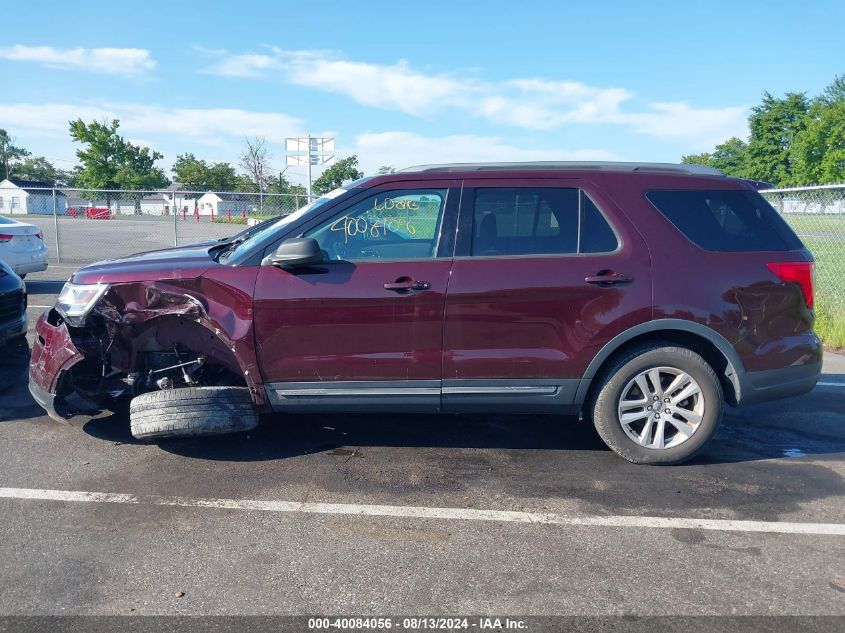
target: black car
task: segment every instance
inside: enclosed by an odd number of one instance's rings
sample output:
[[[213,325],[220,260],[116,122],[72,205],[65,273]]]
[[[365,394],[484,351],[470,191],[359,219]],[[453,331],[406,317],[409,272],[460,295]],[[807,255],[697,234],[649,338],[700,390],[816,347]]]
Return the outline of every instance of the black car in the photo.
[[[22,279],[15,274],[9,266],[0,261],[0,346],[5,345],[6,341],[12,338],[26,334],[28,322],[26,313],[27,301],[26,286]]]

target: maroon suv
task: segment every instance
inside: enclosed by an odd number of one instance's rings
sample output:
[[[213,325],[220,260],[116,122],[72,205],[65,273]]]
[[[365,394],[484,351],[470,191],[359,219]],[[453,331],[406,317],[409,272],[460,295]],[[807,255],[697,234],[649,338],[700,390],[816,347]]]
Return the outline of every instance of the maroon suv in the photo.
[[[425,166],[356,181],[265,228],[226,242],[158,251],[87,266],[74,273],[52,309],[39,318],[30,371],[30,391],[53,418],[65,418],[71,393],[96,401],[128,394],[133,435],[144,438],[249,430],[257,423],[256,412],[424,411],[585,414],[611,449],[635,463],[677,463],[691,458],[714,436],[725,401],[737,405],[804,393],[813,388],[820,373],[822,346],[813,332],[813,259],[797,237],[750,183],[699,166],[658,164],[534,163]]]

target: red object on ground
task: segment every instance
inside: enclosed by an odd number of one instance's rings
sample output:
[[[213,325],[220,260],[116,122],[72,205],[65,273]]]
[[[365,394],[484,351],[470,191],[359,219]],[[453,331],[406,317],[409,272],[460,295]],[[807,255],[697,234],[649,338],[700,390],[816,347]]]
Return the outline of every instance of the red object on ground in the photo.
[[[242,209],[241,216],[242,214],[242,219],[246,219],[246,216],[245,209]]]
[[[183,207],[182,213],[183,215],[183,221],[187,220],[186,219],[187,207]]]
[[[111,219],[112,215],[109,208],[93,207],[85,207],[85,215],[86,219]]]
[[[230,222],[231,222],[231,208],[227,209],[227,221]]]
[[[199,206],[195,205],[195,220],[198,224],[199,220],[199,214],[198,207]]]

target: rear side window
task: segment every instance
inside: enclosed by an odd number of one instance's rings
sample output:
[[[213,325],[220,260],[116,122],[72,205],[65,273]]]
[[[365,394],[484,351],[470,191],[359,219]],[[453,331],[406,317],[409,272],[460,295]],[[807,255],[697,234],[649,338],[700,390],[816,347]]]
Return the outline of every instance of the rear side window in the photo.
[[[783,251],[803,248],[801,242],[781,217],[757,192],[742,190],[678,190],[674,191],[651,191],[647,193],[647,198],[655,208],[691,241],[703,249],[720,252],[765,251]]]
[[[613,252],[618,246],[616,235],[592,201],[579,188],[480,188],[475,191],[471,256],[596,253]]]

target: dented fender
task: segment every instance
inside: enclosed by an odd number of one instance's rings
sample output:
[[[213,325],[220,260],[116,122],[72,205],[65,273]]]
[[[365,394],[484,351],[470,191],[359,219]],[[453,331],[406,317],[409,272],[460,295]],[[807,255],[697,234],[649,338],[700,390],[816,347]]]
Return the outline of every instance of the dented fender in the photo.
[[[83,359],[83,355],[74,344],[66,327],[63,322],[58,325],[52,325],[48,322],[47,311],[39,317],[35,326],[36,340],[33,346],[29,369],[30,381],[48,393],[53,395],[57,393],[59,379],[61,374]]]
[[[243,378],[250,390],[254,404],[263,408],[267,402],[256,360],[253,318],[253,291],[258,268],[217,266],[192,269],[190,275],[181,274],[166,278],[142,279],[139,271],[118,271],[115,263],[103,263],[81,269],[72,276],[73,283],[101,283],[109,285],[109,289],[93,308],[81,325],[68,324],[54,309],[39,317],[30,366],[31,390],[40,394],[43,399],[54,398],[59,402],[85,378],[97,379],[108,374],[130,374],[139,370],[144,353],[165,351],[178,347],[203,356],[208,363],[220,366]]]
[[[107,323],[109,339],[114,341],[109,350],[111,364],[117,370],[132,372],[137,354],[150,349],[167,349],[178,344],[205,355],[244,377],[256,405],[264,405],[266,400],[256,361],[253,326],[252,291],[257,270],[253,269],[218,267],[201,276],[187,279],[143,281],[112,284],[109,290],[92,310]]]

